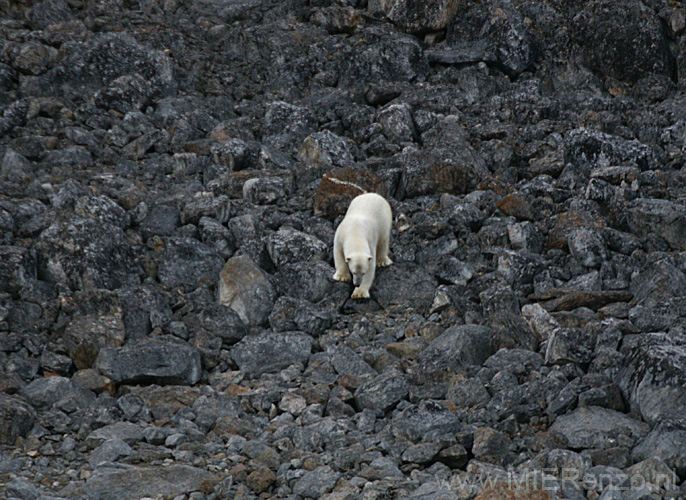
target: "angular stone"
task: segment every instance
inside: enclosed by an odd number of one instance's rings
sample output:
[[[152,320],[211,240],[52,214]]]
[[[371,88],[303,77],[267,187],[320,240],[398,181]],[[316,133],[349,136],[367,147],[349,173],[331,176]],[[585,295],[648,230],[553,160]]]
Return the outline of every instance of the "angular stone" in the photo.
[[[14,446],[17,438],[26,436],[33,426],[36,419],[36,411],[21,398],[0,393],[0,444],[5,445]]]
[[[316,237],[295,229],[282,227],[278,231],[267,236],[266,241],[266,245],[269,255],[277,268],[283,267],[284,265],[315,260],[321,260],[327,250],[327,245]]]
[[[559,416],[551,427],[551,431],[564,436],[569,447],[574,449],[595,448],[602,448],[609,439],[616,439],[624,435],[631,440],[637,440],[646,435],[650,427],[645,423],[630,417],[622,413],[603,408],[593,407],[580,407],[571,413]]]
[[[550,312],[563,311],[571,311],[583,307],[591,309],[595,311],[609,304],[620,302],[629,302],[633,297],[632,292],[621,290],[593,291],[572,291],[560,290],[561,295],[558,297],[543,303],[544,309]]]
[[[512,441],[504,434],[488,427],[481,427],[474,430],[474,442],[472,452],[476,459],[486,462],[504,466],[508,465],[514,459],[514,455],[509,451]]]
[[[173,464],[166,467],[145,467],[123,466],[98,468],[88,479],[83,489],[87,495],[105,500],[129,500],[160,495],[168,498],[172,498],[198,491],[210,491],[219,479],[204,469],[177,464]]]
[[[635,200],[629,205],[627,213],[627,222],[632,232],[638,236],[647,236],[654,233],[663,238],[673,250],[680,251],[686,248],[686,207],[666,199],[656,199],[640,198]]]
[[[338,374],[342,376],[350,375],[356,377],[377,377],[378,375],[376,371],[364,361],[362,357],[351,348],[344,344],[336,346],[331,346],[326,350],[330,357],[330,362]]]
[[[592,357],[595,340],[589,333],[582,329],[574,328],[558,328],[552,332],[547,345],[545,356],[545,360],[546,364],[558,364],[575,363],[582,364],[590,362]]]
[[[193,238],[172,237],[167,240],[167,244],[158,267],[158,276],[161,283],[169,288],[180,288],[184,290],[192,290],[203,284],[215,283],[223,265],[223,259],[215,250]]]
[[[437,285],[435,280],[424,268],[412,263],[396,263],[388,267],[378,270],[372,287],[371,292],[382,307],[386,308],[397,305],[408,306],[421,313],[426,313],[433,302]]]
[[[180,225],[180,211],[173,205],[160,203],[151,207],[141,222],[140,227],[141,234],[145,240],[155,236],[171,236]]]
[[[492,332],[490,328],[484,326],[470,325],[462,325],[449,328],[427,346],[418,356],[415,366],[411,368],[411,373],[414,378],[431,381],[448,381],[452,375],[468,365],[480,366],[494,353],[490,343],[490,339]]]
[[[221,338],[223,345],[228,346],[232,345],[241,340],[247,333],[247,328],[236,312],[232,309],[226,306],[219,304],[209,304],[200,311],[198,317],[200,326],[205,329],[213,335]]]
[[[276,297],[272,286],[263,271],[246,256],[235,256],[228,261],[220,273],[218,296],[220,304],[227,306],[234,310],[245,324],[251,326],[262,325],[267,321]]]
[[[334,273],[334,268],[326,262],[318,260],[307,262],[296,262],[292,264],[287,264],[277,271],[276,276],[280,282],[282,291],[288,296],[308,301],[314,303],[319,303],[325,300],[337,303],[336,284],[338,283],[331,279]]]
[[[459,0],[431,0],[427,1],[417,0],[380,0],[380,6],[390,20],[404,31],[414,33],[418,33],[426,31],[438,31],[444,29],[452,20],[455,13],[460,3]]]
[[[306,498],[319,498],[333,489],[341,474],[335,471],[326,465],[305,473],[301,478],[296,481],[293,487],[293,492]]]
[[[198,350],[185,344],[156,341],[150,341],[127,345],[121,348],[106,348],[101,350],[95,364],[95,368],[118,384],[147,384],[154,383],[162,385],[169,384],[192,385],[200,380],[202,373],[200,354]]]
[[[246,479],[246,483],[253,492],[260,494],[268,490],[268,489],[277,479],[276,475],[272,470],[265,466],[261,466],[249,474]]]
[[[94,468],[102,462],[115,462],[122,458],[128,457],[132,454],[133,450],[123,439],[113,438],[114,439],[109,439],[92,451],[89,460],[89,464]]]
[[[263,131],[264,141],[277,149],[286,151],[301,146],[305,138],[316,130],[317,122],[313,113],[306,107],[298,106],[282,101],[278,101],[268,104],[264,118]]]
[[[4,490],[4,493],[8,498],[24,500],[39,500],[44,497],[41,495],[40,491],[27,480],[23,478],[16,478],[9,482]]]
[[[266,373],[271,373],[279,371],[295,363],[305,364],[310,357],[313,338],[301,332],[284,332],[276,333],[267,332],[257,335],[245,336],[241,341],[234,345],[231,350],[231,357],[244,375],[249,378],[254,378]]]
[[[438,435],[453,435],[459,431],[461,424],[457,416],[444,405],[436,401],[430,400],[423,400],[419,405],[410,407],[402,411],[393,421],[393,431],[394,435],[408,439],[413,442],[417,442],[430,433],[434,433]]]
[[[409,387],[407,379],[402,373],[392,370],[383,373],[363,384],[354,392],[355,404],[359,410],[369,409],[378,414],[383,415],[409,394]]]
[[[303,142],[298,153],[298,159],[304,163],[304,169],[298,172],[298,180],[305,181],[313,180],[321,176],[334,169],[345,168],[350,168],[354,166],[354,160],[350,146],[344,138],[340,137],[328,130],[326,130],[307,136]]]
[[[55,376],[56,377],[40,378],[32,382],[21,390],[20,394],[26,398],[35,408],[42,410],[49,409],[55,407],[69,413],[79,409],[87,408],[95,399],[94,393],[77,385],[69,379],[63,377]]]
[[[569,236],[568,241],[568,245],[571,255],[581,263],[585,267],[597,268],[610,256],[603,239],[598,232],[590,229],[583,228],[573,231]]]
[[[686,468],[686,430],[667,422],[658,424],[632,449],[631,458],[635,461],[642,461],[652,457],[660,459],[679,474],[683,473]]]
[[[321,335],[325,330],[331,326],[333,319],[332,312],[324,309],[305,300],[288,297],[280,297],[275,304],[272,312],[269,317],[269,323],[273,330],[277,332],[282,331],[290,331],[295,330],[302,331],[314,337]]]
[[[686,407],[686,345],[666,334],[660,333],[652,333],[644,336],[628,353],[618,376],[618,383],[632,410],[640,414],[647,422],[656,423],[681,418]]]

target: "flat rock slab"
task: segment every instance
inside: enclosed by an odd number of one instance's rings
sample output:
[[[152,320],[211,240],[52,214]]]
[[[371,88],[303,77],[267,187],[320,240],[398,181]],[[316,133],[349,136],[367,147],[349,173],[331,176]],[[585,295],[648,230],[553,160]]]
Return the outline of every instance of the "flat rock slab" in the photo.
[[[171,498],[197,491],[211,491],[217,480],[213,474],[201,469],[183,465],[173,465],[166,467],[124,467],[96,469],[86,483],[84,489],[89,498],[98,498],[102,500],[138,500],[144,497],[158,497]]]
[[[649,426],[645,423],[630,417],[625,414],[616,411],[598,407],[581,407],[571,413],[558,417],[552,426],[550,430],[565,437],[569,447],[574,449],[593,448],[601,448],[611,439],[624,435],[632,439],[639,439],[649,431]]]
[[[199,381],[202,374],[201,358],[198,350],[185,344],[170,343],[155,341],[130,345],[120,348],[108,348],[101,350],[95,364],[97,369],[116,383],[132,384],[145,383],[192,385]]]
[[[565,311],[570,311],[582,307],[586,307],[595,311],[611,303],[622,302],[628,302],[632,299],[633,295],[630,291],[618,290],[610,290],[606,291],[571,291],[560,296],[542,303],[542,305],[548,312]]]
[[[277,334],[271,332],[245,337],[232,348],[231,355],[242,373],[248,377],[256,377],[266,373],[276,372],[298,362],[305,364],[310,356],[313,338],[301,332],[281,332]]]

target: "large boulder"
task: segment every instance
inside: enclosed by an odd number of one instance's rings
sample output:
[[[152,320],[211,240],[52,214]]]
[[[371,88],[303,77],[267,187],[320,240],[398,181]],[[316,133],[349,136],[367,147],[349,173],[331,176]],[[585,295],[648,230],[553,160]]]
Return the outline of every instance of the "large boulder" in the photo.
[[[262,324],[266,323],[275,301],[276,295],[271,284],[262,270],[251,261],[249,257],[242,255],[231,258],[225,265],[220,274],[218,292],[220,304],[227,306],[234,310],[245,324],[249,326]]]
[[[301,332],[283,332],[275,333],[268,332],[257,335],[251,335],[244,338],[232,347],[231,356],[243,374],[247,377],[257,377],[264,373],[270,373],[279,371],[295,363],[306,363],[310,357],[312,345],[315,339]]]
[[[34,408],[41,410],[48,410],[54,407],[66,412],[70,412],[88,407],[96,398],[94,393],[78,385],[68,378],[57,376],[52,377],[40,378],[32,382],[21,390],[20,393]]]
[[[131,344],[121,348],[106,348],[101,350],[95,364],[95,368],[116,383],[129,384],[146,384],[153,383],[163,385],[167,384],[192,385],[199,381],[202,375],[201,357],[198,350],[185,344],[156,341]]]
[[[5,445],[14,446],[15,442],[18,437],[25,437],[31,429],[36,419],[36,413],[34,409],[21,398],[0,393],[0,445]]]
[[[686,407],[686,343],[662,333],[651,333],[642,338],[636,346],[627,354],[623,367],[618,376],[618,383],[632,410],[641,415],[647,422],[656,423],[682,418]]]
[[[187,291],[192,290],[203,284],[209,284],[215,282],[222,268],[223,260],[215,249],[193,238],[177,237],[167,239],[167,244],[158,267],[158,276],[161,283],[171,288],[180,288]]]
[[[586,65],[603,76],[633,82],[653,73],[672,77],[676,66],[660,18],[650,7],[639,0],[592,0],[574,17],[572,27],[573,38],[581,47],[582,58]]]
[[[620,412],[600,407],[581,407],[570,413],[560,416],[555,421],[550,430],[566,439],[568,446],[575,449],[588,448],[604,448],[609,440],[623,437],[630,442],[634,442],[646,435],[649,430],[649,425]]]
[[[627,223],[632,232],[639,236],[647,236],[654,233],[663,238],[673,250],[682,251],[686,246],[686,207],[666,199],[658,199],[640,198],[631,202],[626,213]]]

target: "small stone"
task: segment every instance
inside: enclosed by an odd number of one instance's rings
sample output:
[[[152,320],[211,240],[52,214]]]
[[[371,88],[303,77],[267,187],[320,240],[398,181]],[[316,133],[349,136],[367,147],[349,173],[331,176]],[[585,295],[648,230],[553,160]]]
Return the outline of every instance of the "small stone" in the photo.
[[[262,466],[249,474],[246,479],[246,483],[251,490],[257,494],[260,494],[268,490],[271,485],[274,484],[277,478],[275,473],[270,469],[268,467]]]

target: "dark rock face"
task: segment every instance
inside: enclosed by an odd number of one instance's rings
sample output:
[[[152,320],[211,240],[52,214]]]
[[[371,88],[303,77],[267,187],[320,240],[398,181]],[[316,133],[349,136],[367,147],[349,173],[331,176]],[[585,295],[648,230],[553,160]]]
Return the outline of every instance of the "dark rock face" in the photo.
[[[184,344],[179,344],[153,341],[120,348],[106,348],[100,351],[95,364],[96,369],[117,383],[133,384],[139,383],[175,384],[192,385],[199,380],[202,374],[202,370],[198,351]]]
[[[679,1],[403,0],[107,0],[0,0],[0,496],[25,499],[97,499],[418,498],[678,498],[686,489],[684,362],[686,322],[686,12]],[[369,300],[350,300],[352,284],[334,281],[332,246],[335,230],[353,198],[366,191],[386,197],[393,210],[390,266],[377,269]]]

